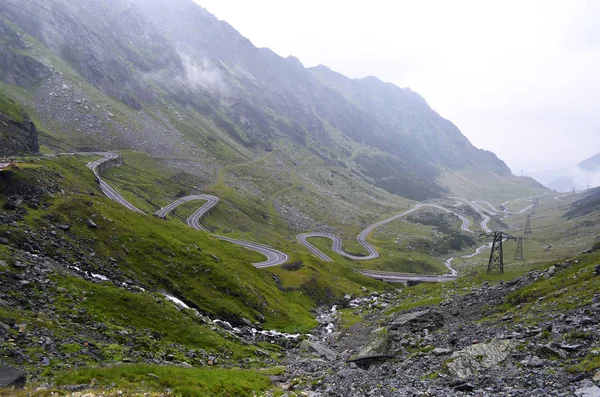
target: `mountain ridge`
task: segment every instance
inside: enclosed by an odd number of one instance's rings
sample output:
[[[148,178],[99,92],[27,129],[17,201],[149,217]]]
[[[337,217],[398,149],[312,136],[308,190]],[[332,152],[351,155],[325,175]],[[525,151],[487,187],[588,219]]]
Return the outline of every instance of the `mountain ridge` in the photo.
[[[270,50],[257,48],[225,21],[220,21],[205,9],[188,0],[176,0],[167,6],[156,0],[105,0],[88,8],[67,0],[40,0],[41,9],[28,2],[21,7],[33,14],[43,13],[47,23],[7,5],[0,6],[6,18],[60,57],[88,83],[103,93],[120,101],[135,112],[155,118],[164,101],[170,101],[212,122],[238,144],[253,152],[272,150],[274,141],[287,137],[329,163],[349,167],[366,180],[393,193],[414,199],[435,198],[445,194],[445,189],[435,181],[442,170],[474,166],[502,175],[511,175],[506,164],[486,151],[475,148],[452,123],[438,115],[420,95],[373,77],[350,79],[324,66],[305,68],[295,56],[284,58]],[[126,148],[140,150],[139,143],[132,143],[125,132],[116,129],[117,141],[126,143]],[[58,27],[65,19],[77,21],[69,26],[73,34],[68,36]],[[71,120],[60,126],[75,138],[82,134],[74,133]],[[140,127],[127,126],[135,130],[156,130],[142,122]],[[162,142],[166,151],[176,153],[179,149],[168,150],[169,143]],[[171,123],[167,131],[181,128]],[[39,62],[48,59],[31,54]]]

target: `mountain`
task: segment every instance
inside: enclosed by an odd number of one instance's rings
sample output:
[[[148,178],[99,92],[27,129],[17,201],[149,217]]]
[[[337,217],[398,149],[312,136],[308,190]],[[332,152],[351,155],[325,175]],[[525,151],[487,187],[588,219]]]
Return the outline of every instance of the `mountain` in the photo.
[[[41,0],[34,3],[0,4],[0,48],[4,61],[0,78],[3,91],[13,99],[31,109],[52,138],[59,136],[75,145],[109,149],[131,149],[159,156],[196,159],[205,154],[208,147],[228,147],[245,156],[272,151],[281,139],[290,141],[326,163],[349,169],[362,179],[389,192],[419,200],[446,195],[448,189],[437,182],[445,172],[472,168],[506,177],[511,175],[507,166],[492,153],[475,148],[452,123],[439,115],[416,93],[370,77],[353,80],[322,66],[307,69],[294,57],[283,58],[268,49],[257,48],[233,28],[190,0],[174,0],[167,3],[157,0],[106,0],[89,3],[69,0]],[[42,144],[59,146],[55,140],[42,136]],[[27,96],[14,87],[26,87]]]
[[[600,153],[597,153],[597,154],[585,160],[578,164],[578,167],[590,171],[600,171]]]
[[[551,189],[562,192],[572,191],[572,189],[581,190],[600,185],[600,153],[599,153],[571,167],[550,171],[546,171],[534,173],[533,176],[545,185]]]

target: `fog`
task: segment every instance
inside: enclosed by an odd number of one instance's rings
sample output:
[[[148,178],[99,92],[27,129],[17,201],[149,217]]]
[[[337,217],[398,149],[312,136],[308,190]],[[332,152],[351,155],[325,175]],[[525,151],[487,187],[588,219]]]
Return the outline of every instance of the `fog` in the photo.
[[[496,2],[475,0],[373,1],[308,0],[283,2],[272,0],[194,0],[219,18],[227,21],[259,47],[268,47],[283,56],[295,55],[307,66],[322,64],[353,78],[373,75],[402,87],[409,87],[421,94],[436,111],[456,124],[475,146],[493,151],[506,161],[515,174],[569,168],[600,151],[600,24],[600,2],[575,1],[508,1]]]

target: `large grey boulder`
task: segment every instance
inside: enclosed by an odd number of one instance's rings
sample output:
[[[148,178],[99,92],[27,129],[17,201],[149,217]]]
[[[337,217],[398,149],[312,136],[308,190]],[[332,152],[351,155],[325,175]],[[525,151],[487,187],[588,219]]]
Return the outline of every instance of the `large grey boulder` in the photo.
[[[13,367],[0,365],[0,388],[9,387],[21,388],[25,385],[26,381],[26,373],[19,369]]]
[[[515,344],[513,341],[505,340],[496,340],[488,343],[481,343],[472,345],[462,350],[452,354],[446,363],[448,372],[455,377],[462,379],[468,379],[504,361],[509,355]]]
[[[306,352],[316,356],[324,358],[330,361],[337,359],[337,354],[332,350],[322,344],[315,342],[311,342],[307,340],[303,340],[300,345],[300,349],[302,352]]]
[[[575,395],[579,397],[600,397],[600,388],[594,385],[590,385],[592,386],[583,387],[575,391]]]
[[[443,317],[438,311],[428,310],[417,311],[409,313],[397,313],[392,316],[388,329],[391,330],[396,330],[419,331],[426,329],[430,331],[443,327]]]

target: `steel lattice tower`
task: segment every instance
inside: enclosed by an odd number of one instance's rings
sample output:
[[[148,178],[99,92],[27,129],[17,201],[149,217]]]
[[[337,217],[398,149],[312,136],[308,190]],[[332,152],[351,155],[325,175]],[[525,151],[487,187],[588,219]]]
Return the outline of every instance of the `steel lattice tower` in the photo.
[[[517,240],[517,247],[516,249],[515,260],[523,260],[523,239],[522,237],[518,237]]]
[[[503,274],[504,263],[503,262],[503,232],[494,232],[493,238],[493,242],[489,261],[488,266],[487,272],[490,273],[493,269],[498,268],[500,274]]]
[[[526,234],[530,234],[532,233],[531,224],[531,216],[529,213],[527,216],[525,228],[524,233]]]

